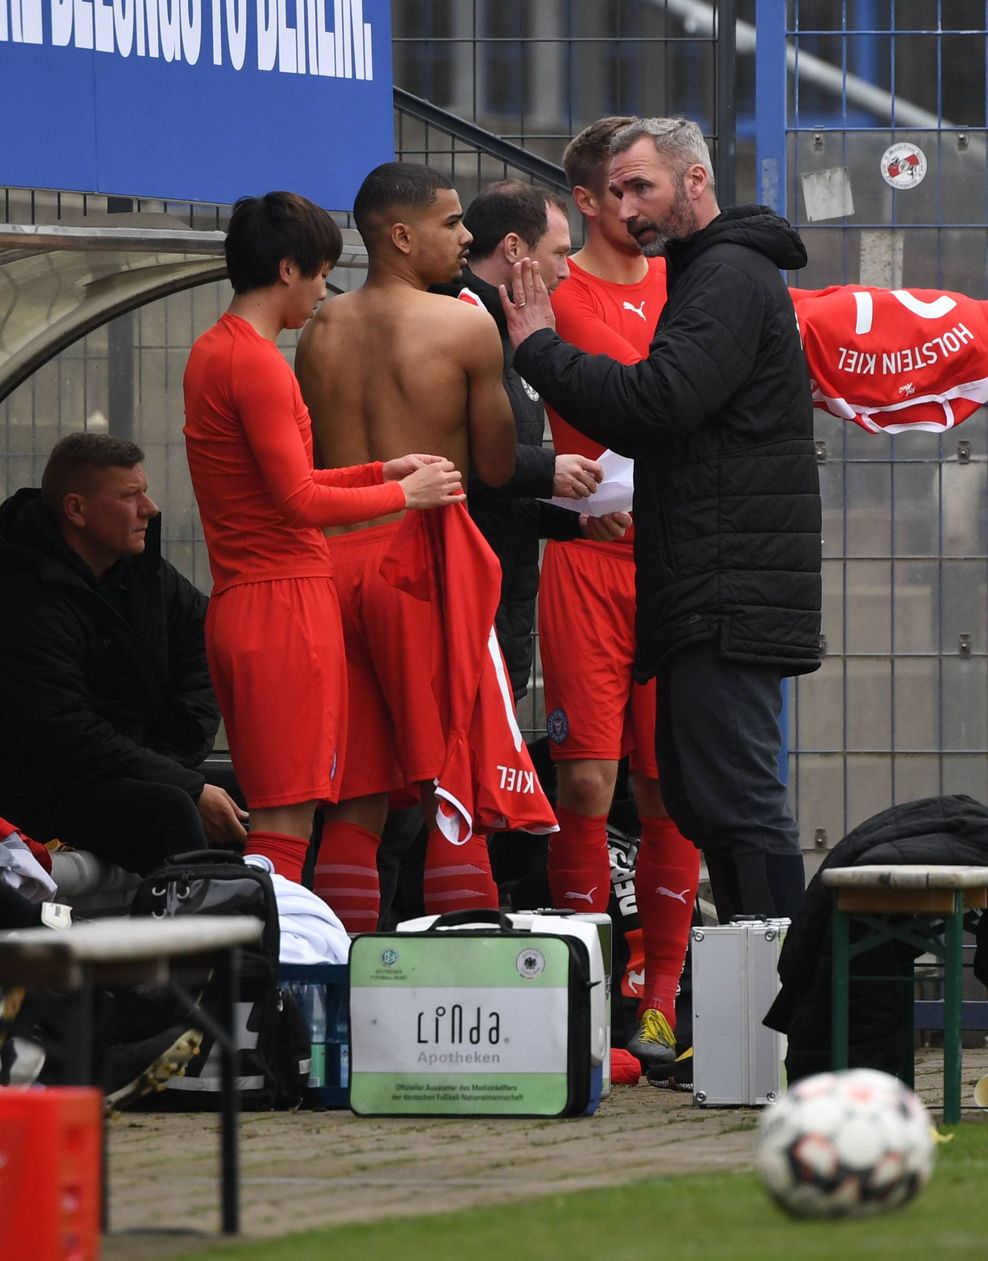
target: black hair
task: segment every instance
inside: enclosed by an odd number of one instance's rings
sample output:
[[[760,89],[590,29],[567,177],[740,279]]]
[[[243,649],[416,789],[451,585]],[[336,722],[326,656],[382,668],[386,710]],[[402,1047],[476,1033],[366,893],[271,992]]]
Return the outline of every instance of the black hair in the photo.
[[[379,165],[368,174],[359,188],[354,202],[353,217],[357,228],[364,240],[378,228],[389,211],[422,209],[434,202],[438,189],[451,189],[455,186],[446,176],[427,166],[408,163],[393,162]]]
[[[225,252],[229,277],[235,292],[241,294],[272,285],[278,279],[280,262],[285,259],[293,260],[305,277],[314,277],[324,266],[336,264],[342,250],[342,236],[339,228],[328,212],[301,195],[275,190],[260,197],[243,197],[235,203],[225,242]]]

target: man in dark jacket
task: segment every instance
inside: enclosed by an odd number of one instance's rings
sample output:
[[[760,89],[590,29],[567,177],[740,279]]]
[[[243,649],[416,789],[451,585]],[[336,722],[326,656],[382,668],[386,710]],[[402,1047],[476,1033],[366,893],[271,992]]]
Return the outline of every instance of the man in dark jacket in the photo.
[[[514,474],[505,485],[493,489],[471,474],[468,485],[469,512],[502,564],[502,591],[495,624],[516,701],[526,694],[533,661],[532,633],[539,580],[539,538],[565,540],[585,535],[588,529],[620,534],[625,526],[606,517],[602,523],[540,501],[555,496],[578,500],[594,492],[602,474],[598,462],[579,455],[557,455],[543,444],[545,417],[540,395],[517,373],[497,286],[510,280],[512,264],[528,255],[537,260],[550,293],[567,278],[571,239],[565,205],[555,195],[517,180],[502,180],[491,185],[468,206],[463,222],[473,236],[468,265],[456,282],[435,289],[485,308],[497,322],[504,350],[504,384],[514,415],[518,441]]]
[[[645,254],[666,253],[668,295],[647,360],[629,366],[578,351],[555,336],[548,294],[530,263],[519,264],[512,285],[514,303],[505,302],[516,367],[576,428],[636,461],[635,517],[637,677],[658,679],[657,752],[666,806],[681,830],[703,850],[720,919],[739,913],[792,914],[804,890],[798,832],[779,775],[781,678],[815,670],[819,664],[821,511],[813,442],[810,388],[789,294],[778,269],[802,267],[806,249],[789,225],[765,207],[741,206],[719,211],[709,155],[697,124],[681,119],[640,119],[613,138],[609,187],[621,202],[621,217]]]
[[[70,434],[53,448],[39,490],[21,489],[0,510],[0,809],[29,834],[44,842],[55,837],[143,874],[172,853],[243,840],[246,815],[223,789],[206,783],[198,767],[211,748],[220,718],[208,676],[203,637],[206,598],[160,556],[158,508],[148,495],[142,451],[134,444],[101,434]]]

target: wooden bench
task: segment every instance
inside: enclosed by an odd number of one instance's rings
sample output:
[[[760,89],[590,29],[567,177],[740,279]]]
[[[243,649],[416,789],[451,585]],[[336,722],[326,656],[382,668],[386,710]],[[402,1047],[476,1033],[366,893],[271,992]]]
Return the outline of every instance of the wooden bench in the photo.
[[[988,905],[988,867],[907,864],[824,869],[821,882],[835,890],[833,925],[832,1006],[832,1060],[835,1071],[848,1067],[850,960],[886,942],[897,941],[934,955],[943,962],[944,1025],[944,1122],[950,1124],[960,1120],[961,1073],[963,936],[965,912]],[[913,1085],[914,989],[911,976],[906,989],[900,1077]],[[851,943],[850,920],[858,920],[869,930]]]
[[[232,1234],[239,1230],[239,1197],[234,1007],[239,973],[239,947],[260,937],[263,927],[261,920],[246,916],[200,916],[160,920],[119,917],[73,926],[63,931],[40,928],[0,932],[0,985],[53,988],[71,994],[66,1041],[70,1052],[66,1084],[89,1085],[93,1080],[92,1046],[94,989],[101,986],[142,985],[166,986],[173,983],[172,963],[207,962],[215,966],[225,1007],[217,1022],[204,1013],[189,1015],[190,1026],[204,1021],[220,1046],[221,1082],[221,1192],[223,1233]],[[104,1188],[104,1207],[109,1200]]]

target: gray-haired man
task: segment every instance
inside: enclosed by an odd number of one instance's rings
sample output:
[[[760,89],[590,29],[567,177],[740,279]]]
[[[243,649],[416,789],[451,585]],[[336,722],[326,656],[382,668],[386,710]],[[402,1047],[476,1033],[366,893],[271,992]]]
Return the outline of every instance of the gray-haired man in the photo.
[[[528,261],[518,265],[506,307],[517,368],[574,427],[636,461],[637,676],[658,679],[657,751],[666,806],[675,823],[704,851],[720,919],[739,912],[791,915],[802,897],[803,873],[797,830],[779,774],[781,678],[815,670],[819,664],[821,516],[809,383],[792,307],[780,270],[804,266],[806,251],[790,225],[764,206],[718,207],[708,149],[696,124],[684,119],[638,119],[614,137],[608,187],[621,204],[620,217],[644,253],[665,253],[669,294],[646,360],[629,365],[580,352],[556,336],[546,287]]]

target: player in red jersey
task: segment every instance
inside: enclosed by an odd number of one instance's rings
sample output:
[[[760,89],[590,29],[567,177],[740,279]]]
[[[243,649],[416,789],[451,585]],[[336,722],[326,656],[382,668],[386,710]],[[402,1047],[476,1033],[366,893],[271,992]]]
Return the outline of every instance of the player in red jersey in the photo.
[[[299,881],[317,803],[336,800],[345,747],[346,679],[339,607],[329,549],[321,527],[381,516],[401,509],[454,503],[462,498],[460,473],[444,457],[414,455],[347,468],[313,472],[311,424],[295,376],[275,344],[281,331],[302,327],[326,296],[326,277],[342,251],[341,233],[327,212],[297,194],[277,192],[237,202],[224,247],[234,296],[227,313],[193,345],[184,378],[188,462],[204,530],[214,584],[206,621],[207,654],[213,683],[225,722],[234,767],[250,808],[251,825],[246,852],[266,855],[280,874]]]
[[[639,994],[639,1027],[628,1047],[647,1065],[675,1059],[675,1000],[684,960],[699,874],[699,853],[666,815],[654,748],[656,684],[633,681],[635,588],[632,526],[623,537],[547,543],[538,604],[548,732],[558,778],[557,815],[561,830],[549,840],[549,879],[555,905],[580,909],[606,910],[611,886],[606,826],[620,758],[629,755],[633,790],[641,824],[636,890],[644,950],[644,981]],[[619,202],[607,188],[611,137],[632,119],[612,116],[592,124],[571,141],[562,158],[575,202],[586,222],[586,245],[570,258],[570,279],[556,289],[552,299],[559,335],[581,349],[629,363],[645,358],[666,296],[664,258],[645,258],[618,216]],[[548,408],[555,449],[599,459],[604,449]]]

